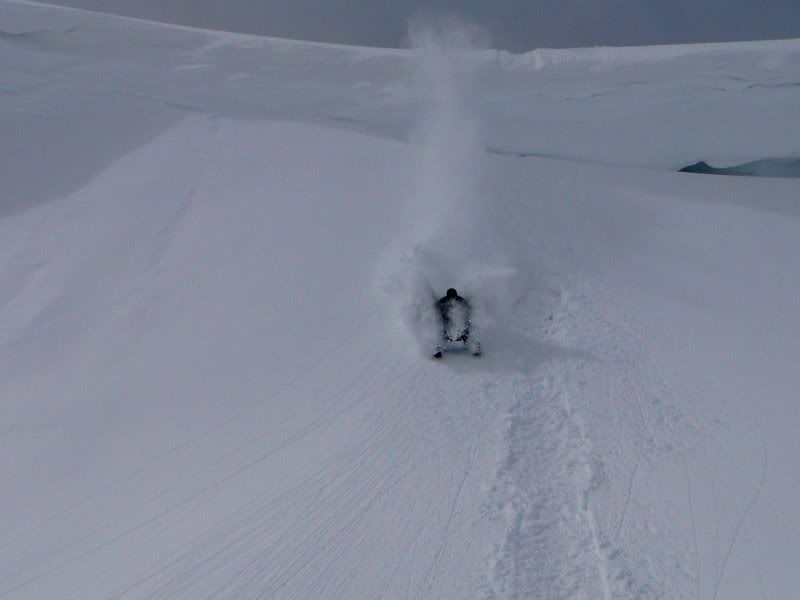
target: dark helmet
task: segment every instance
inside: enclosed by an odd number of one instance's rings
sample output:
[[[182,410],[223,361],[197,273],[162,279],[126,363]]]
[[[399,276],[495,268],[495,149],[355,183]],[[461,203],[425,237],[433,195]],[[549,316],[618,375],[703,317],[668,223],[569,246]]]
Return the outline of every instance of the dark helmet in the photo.
[[[458,295],[457,290],[453,288],[451,288],[447,290],[447,297],[450,298],[456,298]]]

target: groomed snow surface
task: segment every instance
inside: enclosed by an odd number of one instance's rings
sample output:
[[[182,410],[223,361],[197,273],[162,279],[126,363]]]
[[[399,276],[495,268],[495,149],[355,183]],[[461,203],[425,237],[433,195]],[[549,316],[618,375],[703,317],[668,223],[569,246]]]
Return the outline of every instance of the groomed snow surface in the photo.
[[[522,56],[486,51],[455,52],[434,35],[418,34],[415,51],[389,51],[308,44],[179,28],[7,0],[0,10],[0,598],[720,598],[794,598],[800,588],[800,182],[796,179],[677,174],[685,164],[735,165],[772,157],[797,158],[800,151],[800,41],[655,48],[540,51]],[[429,298],[453,286],[474,302],[484,357],[448,353],[440,363],[430,359]]]

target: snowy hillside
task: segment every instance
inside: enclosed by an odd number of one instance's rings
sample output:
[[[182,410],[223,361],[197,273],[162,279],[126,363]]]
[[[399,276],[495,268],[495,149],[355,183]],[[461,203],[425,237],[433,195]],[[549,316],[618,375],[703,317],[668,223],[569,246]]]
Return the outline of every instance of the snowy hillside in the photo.
[[[532,52],[454,51],[421,34],[417,51],[393,51],[301,43],[173,27],[11,0],[0,2],[0,531],[0,598],[793,598],[800,587],[800,270],[800,179],[689,175],[676,170],[702,160],[717,167],[800,157],[800,41]],[[429,285],[439,295],[453,285],[474,302],[485,356],[451,353],[434,362],[421,310],[430,302]]]

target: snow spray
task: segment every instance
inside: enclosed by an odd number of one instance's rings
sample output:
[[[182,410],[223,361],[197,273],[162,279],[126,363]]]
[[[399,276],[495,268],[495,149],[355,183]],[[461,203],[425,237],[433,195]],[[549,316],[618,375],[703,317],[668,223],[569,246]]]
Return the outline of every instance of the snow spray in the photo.
[[[450,287],[455,287],[473,305],[473,323],[478,329],[489,327],[507,313],[529,286],[519,278],[519,262],[512,232],[507,228],[508,216],[492,195],[486,171],[489,158],[479,122],[468,103],[479,95],[479,77],[488,55],[475,45],[484,38],[479,29],[465,25],[454,19],[441,19],[433,22],[418,20],[413,22],[408,35],[419,62],[414,82],[423,112],[411,138],[415,153],[413,193],[407,202],[409,229],[398,233],[379,270],[379,287],[390,295],[404,329],[412,334],[424,353],[428,353],[437,334],[434,301]]]

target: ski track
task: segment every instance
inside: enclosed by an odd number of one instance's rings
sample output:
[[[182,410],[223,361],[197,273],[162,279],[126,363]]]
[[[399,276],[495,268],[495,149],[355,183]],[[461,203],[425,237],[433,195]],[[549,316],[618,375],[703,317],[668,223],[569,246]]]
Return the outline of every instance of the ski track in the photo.
[[[602,297],[602,289],[563,288],[553,321],[540,328],[535,337],[547,343],[593,350],[586,358],[552,358],[530,377],[515,380],[512,401],[505,422],[503,436],[506,450],[499,464],[486,509],[504,520],[506,533],[492,555],[486,598],[615,598],[702,597],[696,516],[692,496],[688,448],[698,446],[704,438],[678,408],[681,403],[653,366],[641,360],[636,325],[597,307],[615,305]],[[651,515],[641,503],[637,482],[654,468],[674,468],[683,472],[688,491],[685,526],[675,532],[677,543],[658,545],[659,531],[671,525],[663,516]],[[636,554],[637,546],[630,547],[628,532],[658,551]],[[610,509],[600,516],[593,506],[602,495]]]
[[[476,360],[465,356],[447,356],[444,363],[427,363],[412,355],[399,362],[376,353],[366,364],[330,364],[330,369],[353,373],[319,398],[319,411],[278,438],[254,435],[231,442],[212,462],[181,476],[202,481],[191,493],[175,498],[176,481],[152,489],[143,505],[152,507],[147,518],[129,525],[107,517],[68,547],[53,548],[54,561],[0,591],[2,597],[24,593],[32,584],[57,576],[120,545],[135,556],[185,519],[224,503],[231,488],[249,489],[246,502],[210,521],[209,527],[167,555],[153,556],[151,567],[112,596],[162,599],[179,597],[316,598],[367,597],[431,598],[453,593],[453,585],[463,585],[463,597],[505,598],[592,598],[684,596],[674,585],[657,593],[659,573],[630,562],[620,549],[638,472],[660,445],[648,423],[656,417],[668,424],[667,413],[650,414],[629,371],[622,376],[633,411],[633,462],[615,521],[600,522],[594,508],[594,494],[607,486],[603,450],[595,447],[586,420],[582,386],[599,372],[591,359],[551,357],[528,374],[465,373],[450,369],[448,361]],[[567,324],[593,312],[584,295],[563,291],[554,322],[529,328],[531,340],[569,346]],[[341,427],[352,427],[353,437],[345,444],[338,443],[279,486],[266,476],[275,461],[289,463],[299,450]],[[158,461],[153,459],[123,478],[64,509],[58,517],[126,489]],[[258,408],[249,409],[190,439],[171,451],[224,434],[244,418],[259,420]],[[474,532],[499,521],[503,532],[492,546],[468,547]],[[384,537],[387,551],[353,555],[359,559],[343,565],[338,549],[363,544],[373,548]],[[488,567],[485,576],[459,582],[447,578],[465,577],[464,564]],[[96,595],[96,579],[70,590],[73,597]],[[299,374],[272,395],[290,397],[302,380]],[[99,572],[99,579],[113,574],[120,564],[112,561]],[[502,450],[493,475],[490,458],[500,441]],[[397,522],[383,523],[385,514],[398,514]],[[616,332],[611,343],[624,346],[626,341]],[[489,435],[495,422],[500,440]]]
[[[495,549],[491,562],[492,571],[486,594],[487,598],[612,598],[606,556],[591,504],[591,491],[595,476],[592,465],[592,448],[582,418],[570,403],[570,383],[576,376],[580,361],[553,359],[543,365],[529,377],[520,377],[513,384],[513,400],[505,420],[503,435],[506,451],[500,462],[486,508],[505,520],[505,536]],[[554,336],[538,326],[535,336],[544,341],[552,341]],[[556,308],[563,313],[564,306]]]
[[[140,528],[170,527],[171,512],[198,509],[206,495],[225,492],[221,486],[273,455],[312,438],[337,420],[360,419],[357,408],[365,402],[380,415],[368,429],[369,433],[325,460],[298,484],[277,494],[265,488],[232,516],[221,522],[138,581],[114,595],[129,597],[345,597],[353,593],[352,582],[359,581],[359,595],[375,598],[398,583],[391,575],[375,578],[369,593],[362,590],[365,564],[337,565],[337,548],[358,543],[377,523],[372,522],[392,501],[393,493],[408,496],[412,513],[415,506],[434,512],[437,534],[432,536],[425,521],[402,527],[414,532],[403,560],[413,558],[416,548],[421,554],[416,570],[419,578],[408,586],[406,597],[436,597],[438,567],[452,551],[455,528],[463,529],[469,502],[463,495],[468,479],[475,477],[474,465],[494,410],[485,410],[492,400],[481,384],[463,416],[457,418],[467,427],[463,436],[453,429],[456,455],[464,458],[460,468],[441,468],[453,460],[453,451],[442,444],[438,435],[419,436],[438,420],[441,427],[454,419],[443,405],[451,402],[443,391],[455,376],[442,373],[441,366],[414,363],[365,369],[330,400],[331,408],[275,449],[257,451],[236,470],[189,498],[156,514],[153,521],[140,524],[106,543],[117,543]],[[413,474],[432,456],[445,486],[423,485]],[[85,559],[103,548],[97,546],[73,560]],[[63,564],[39,576],[51,575],[70,565]],[[379,458],[390,449],[392,457]],[[207,582],[227,582],[208,587]],[[432,474],[421,481],[436,480]]]
[[[766,482],[769,459],[769,454],[765,435],[762,428],[760,428],[763,448],[763,465],[760,480],[752,497],[747,504],[740,518],[737,523],[724,557],[720,571],[715,583],[713,598],[715,600],[718,596],[721,584],[723,580],[728,562],[735,545],[741,529],[745,524],[748,515],[760,496]],[[759,580],[764,581],[760,576],[760,567],[757,560],[755,564],[759,574]]]
[[[242,421],[268,419],[257,402],[171,448],[39,522],[12,534],[7,544],[68,515],[93,508],[134,488],[145,475],[189,449],[215,440],[222,445],[214,457],[149,488],[135,523],[106,514],[63,546],[54,546],[38,571],[11,573],[0,592],[0,597],[18,597],[114,550],[115,559],[102,562],[94,578],[68,590],[71,597],[98,596],[102,579],[113,576],[125,556],[139,557],[167,531],[179,530],[184,521],[209,511],[209,527],[170,552],[151,557],[148,567],[111,595],[134,598],[335,598],[348,597],[427,598],[457,595],[490,599],[660,597],[717,597],[741,531],[765,596],[764,576],[746,521],[767,480],[768,448],[762,432],[764,460],[760,479],[732,532],[720,532],[719,499],[713,471],[702,459],[714,434],[681,414],[678,395],[666,386],[655,368],[640,359],[636,325],[606,310],[614,304],[598,290],[563,287],[559,292],[550,320],[529,307],[522,307],[535,321],[521,328],[533,343],[588,351],[583,358],[549,355],[529,373],[452,369],[474,358],[449,354],[443,363],[429,363],[415,355],[374,353],[364,364],[326,352],[315,363],[315,370],[346,375],[306,384],[303,370],[289,378],[270,395],[267,404],[292,397],[302,385],[316,387],[320,395],[305,419],[282,417],[289,428],[277,436],[253,432],[225,439],[230,432],[241,432]],[[657,544],[666,518],[655,524],[640,503],[638,486],[648,466],[675,463],[686,488],[686,529],[675,544]],[[700,528],[692,472],[694,463],[708,473],[714,502],[716,560],[712,572],[704,573],[698,542]],[[287,478],[290,483],[272,484],[274,464],[291,463],[293,454],[305,446],[326,446],[317,440],[336,430],[328,452]],[[385,543],[387,550],[354,555],[343,565],[339,549],[361,545],[376,548]],[[247,502],[219,510],[236,490],[246,490]],[[639,557],[626,534],[631,531],[644,547],[659,549]],[[600,493],[609,499],[610,514],[598,514],[595,505]],[[353,332],[346,339],[365,348],[375,344]],[[500,523],[500,535],[487,535],[487,525]],[[598,426],[610,426],[615,435],[594,434]],[[494,539],[493,544],[469,546],[472,539]],[[342,428],[353,431],[347,443],[340,442]],[[397,521],[383,522],[385,514],[397,514]],[[598,447],[595,439],[618,442]],[[722,557],[721,538],[730,540]],[[492,473],[491,455],[498,461]]]
[[[62,572],[71,565],[93,557],[99,552],[116,544],[141,530],[151,529],[168,521],[168,516],[200,502],[220,489],[226,484],[282,450],[306,438],[315,431],[340,417],[351,406],[375,394],[375,390],[362,394],[355,394],[349,401],[339,405],[335,402],[350,391],[352,387],[360,383],[363,376],[369,369],[369,364],[359,375],[330,397],[331,405],[323,414],[276,445],[270,445],[271,440],[261,440],[255,453],[248,454],[243,461],[238,456],[247,444],[241,444],[228,452],[197,468],[189,476],[197,476],[232,457],[239,458],[236,468],[221,478],[217,479],[155,513],[149,518],[119,532],[117,520],[111,519],[86,532],[70,545],[79,547],[98,537],[103,541],[68,559],[59,561],[53,566],[30,577],[13,587],[0,591],[0,597],[6,596],[48,576]],[[69,513],[91,500],[125,483],[132,483],[137,476],[156,464],[156,459],[149,461],[130,475],[71,505],[58,515]],[[241,419],[243,415],[237,415],[201,435],[187,441],[168,452],[170,454],[213,433],[221,433],[235,421]],[[174,488],[174,482],[167,487],[154,490],[145,504],[156,504]],[[54,557],[63,552],[69,553],[69,546],[64,546],[51,549],[51,553]],[[55,517],[50,517],[35,527],[43,527]],[[372,378],[383,373],[380,368],[372,371]],[[162,454],[156,458],[163,460],[166,455]],[[388,383],[382,383],[378,390],[382,389]],[[286,391],[282,388],[276,395]],[[292,382],[298,383],[298,376]]]
[[[700,449],[709,440],[694,431],[655,372],[630,366],[625,354],[635,351],[635,328],[597,311],[587,291],[563,291],[553,319],[531,328],[530,339],[566,347],[583,344],[574,331],[602,340],[609,360],[602,364],[591,358],[550,357],[529,374],[451,372],[448,362],[473,358],[447,355],[444,363],[428,363],[410,355],[399,362],[376,353],[366,364],[341,364],[329,357],[331,371],[352,373],[321,396],[317,412],[277,438],[255,435],[227,442],[223,453],[174,481],[152,489],[143,503],[150,516],[132,524],[106,517],[67,546],[55,547],[39,572],[14,574],[0,597],[23,597],[33,584],[56,577],[119,546],[126,549],[117,556],[137,555],[189,516],[224,502],[230,486],[250,489],[246,502],[208,522],[210,527],[170,553],[152,557],[150,569],[114,592],[113,597],[148,598],[192,597],[303,598],[377,597],[431,598],[453,593],[454,577],[465,575],[460,563],[478,560],[488,571],[461,583],[464,597],[495,599],[543,598],[702,597],[705,590],[717,596],[741,530],[765,595],[764,576],[745,522],[765,483],[769,452],[764,439],[762,475],[720,557],[719,508],[715,508],[717,560],[711,573],[704,573],[700,558],[692,463],[714,475],[702,459],[686,451],[691,444]],[[687,525],[684,557],[677,554],[682,544],[665,545],[648,557],[633,557],[634,549],[624,548],[629,528],[641,537],[649,526],[636,499],[640,471],[662,460],[677,462],[685,484]],[[258,407],[252,407],[183,442],[38,524],[35,528],[104,500],[108,494],[121,494],[169,454],[237,429],[242,418],[259,420]],[[352,440],[309,464],[289,484],[269,485],[261,470],[340,427],[354,427]],[[618,436],[624,448],[598,448],[593,441],[594,410],[632,413]],[[594,510],[595,495],[612,493],[608,462],[626,454],[632,460],[617,482],[616,514],[605,517]],[[379,538],[386,537],[387,552],[371,552],[343,566],[338,549],[363,544],[374,549]],[[97,596],[97,580],[113,574],[120,564],[112,560],[90,581],[68,591],[71,597]],[[471,535],[487,524],[500,522],[502,531],[492,546],[468,548]],[[271,398],[289,397],[303,382],[299,373],[277,389]],[[202,481],[191,493],[175,497],[181,479]],[[585,390],[595,385],[617,385],[598,397]],[[493,474],[489,463],[500,441],[502,450]],[[398,514],[397,522],[381,522],[385,514]],[[710,492],[718,503],[713,475]],[[687,446],[673,447],[674,439],[682,439]],[[711,591],[702,582],[715,581]],[[491,436],[494,422],[499,440]]]
[[[83,497],[57,512],[47,517],[32,527],[16,532],[2,532],[6,543],[11,543],[42,528],[97,498],[102,495],[131,482],[161,461],[192,446],[213,435],[218,434],[238,421],[252,415],[254,407],[250,407],[250,411],[236,412],[230,417],[197,435],[188,438],[165,451],[154,456],[124,476],[117,479],[90,494]],[[304,367],[283,386],[267,398],[265,402],[271,402],[300,382],[308,372]],[[347,385],[353,385],[376,365],[374,357],[364,368],[360,374]],[[318,369],[333,353],[329,352],[315,364]],[[343,340],[347,343],[354,336],[350,335]],[[220,458],[226,458],[236,451],[231,449],[231,453]],[[195,471],[201,472],[207,465]],[[155,495],[160,496],[164,490]]]

